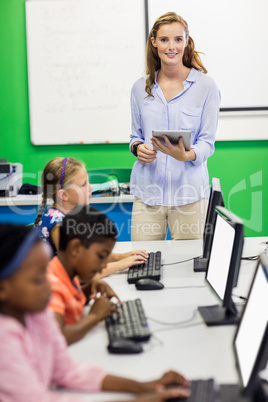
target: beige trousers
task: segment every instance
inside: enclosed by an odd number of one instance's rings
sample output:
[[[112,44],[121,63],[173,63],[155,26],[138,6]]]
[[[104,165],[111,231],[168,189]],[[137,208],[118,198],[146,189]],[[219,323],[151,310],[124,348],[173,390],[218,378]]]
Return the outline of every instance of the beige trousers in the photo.
[[[149,206],[143,203],[140,198],[135,198],[132,211],[131,232],[131,241],[144,241],[165,240],[166,238],[168,227],[170,230],[171,238],[174,240],[189,239],[197,239],[202,238],[206,217],[208,203],[208,199],[202,199],[196,202],[181,206],[168,207],[164,206]]]

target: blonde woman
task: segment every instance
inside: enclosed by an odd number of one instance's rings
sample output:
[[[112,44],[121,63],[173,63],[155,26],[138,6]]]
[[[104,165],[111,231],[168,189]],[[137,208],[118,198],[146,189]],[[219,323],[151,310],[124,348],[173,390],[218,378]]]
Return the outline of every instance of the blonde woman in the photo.
[[[147,41],[147,76],[140,79],[133,86],[131,95],[132,131],[130,138],[130,150],[137,158],[131,174],[131,192],[135,197],[132,214],[131,240],[165,240],[168,226],[173,239],[187,239],[200,238],[203,233],[209,194],[209,179],[206,160],[213,154],[220,102],[220,92],[212,78],[208,77],[193,40],[190,35],[187,22],[173,11],[158,17],[152,28]],[[192,143],[190,151],[186,151],[181,139],[173,146],[165,135],[165,145],[152,135],[152,130],[190,130],[192,134]]]

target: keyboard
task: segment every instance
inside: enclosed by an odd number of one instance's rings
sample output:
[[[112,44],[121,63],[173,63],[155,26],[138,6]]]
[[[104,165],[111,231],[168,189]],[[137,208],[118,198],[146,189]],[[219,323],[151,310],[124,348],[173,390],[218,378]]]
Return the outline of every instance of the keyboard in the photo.
[[[189,398],[177,398],[169,399],[168,402],[249,402],[249,400],[241,396],[240,390],[238,384],[226,384],[217,386],[215,381],[212,378],[207,380],[195,380],[191,381],[191,394]]]
[[[219,393],[218,393],[220,402],[244,402],[248,401],[248,402],[252,399],[245,398],[242,396],[240,387],[236,384],[221,384],[219,388]]]
[[[131,284],[135,283],[137,280],[145,278],[149,278],[157,280],[160,280],[161,276],[161,253],[162,252],[158,251],[156,252],[152,252],[148,254],[149,256],[146,262],[142,264],[138,264],[133,266],[129,268],[127,281]]]
[[[106,328],[110,342],[121,338],[126,339],[137,341],[145,341],[149,339],[151,335],[147,322],[142,304],[140,299],[136,299],[123,302],[122,304],[118,303],[114,306],[121,313],[119,314],[114,312],[107,316],[105,320]]]
[[[217,392],[215,388],[215,383],[213,379],[210,379],[206,380],[195,380],[191,381],[191,394],[189,398],[181,398],[181,397],[169,399],[168,401],[171,402],[218,402],[217,396]]]

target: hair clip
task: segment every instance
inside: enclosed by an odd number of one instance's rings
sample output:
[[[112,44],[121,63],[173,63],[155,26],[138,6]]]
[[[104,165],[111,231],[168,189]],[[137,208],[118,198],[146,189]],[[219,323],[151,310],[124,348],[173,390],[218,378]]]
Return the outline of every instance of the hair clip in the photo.
[[[63,187],[63,183],[65,171],[66,166],[67,158],[64,158],[62,168],[60,182],[60,189],[64,188]]]

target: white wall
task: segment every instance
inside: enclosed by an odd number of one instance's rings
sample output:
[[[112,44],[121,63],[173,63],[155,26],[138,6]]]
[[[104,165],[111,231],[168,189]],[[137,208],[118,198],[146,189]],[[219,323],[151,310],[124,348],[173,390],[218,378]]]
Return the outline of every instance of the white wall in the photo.
[[[210,75],[214,78],[220,89],[222,98],[221,107],[268,107],[268,53],[267,49],[268,27],[267,21],[268,9],[268,0],[225,0],[221,2],[213,0],[189,0],[185,1],[179,0],[148,0],[149,31],[155,20],[161,15],[169,11],[174,11],[183,17],[188,23],[191,37],[195,40],[196,49],[204,53],[201,57]],[[268,111],[262,112],[222,112],[219,119],[217,140],[235,140],[268,139]]]
[[[219,119],[216,140],[220,141],[229,140],[227,141],[236,140],[268,140],[268,116],[267,112],[255,112],[250,114],[248,111],[247,113],[241,112],[221,112]]]

